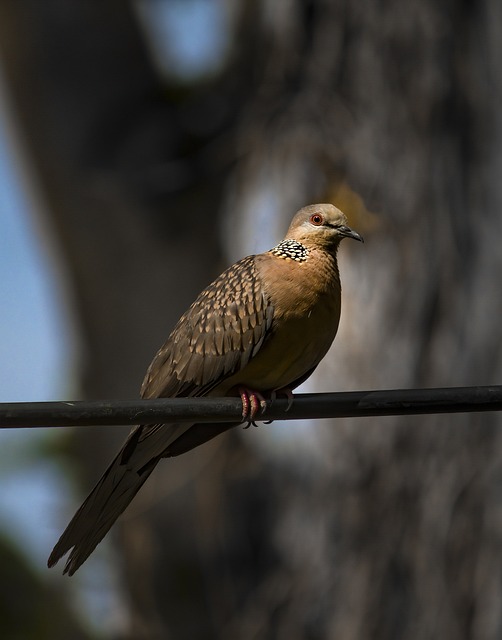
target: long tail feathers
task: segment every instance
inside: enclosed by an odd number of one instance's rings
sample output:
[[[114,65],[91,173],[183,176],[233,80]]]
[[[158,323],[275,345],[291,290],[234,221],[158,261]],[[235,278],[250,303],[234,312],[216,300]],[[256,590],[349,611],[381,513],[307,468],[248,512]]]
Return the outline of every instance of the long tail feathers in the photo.
[[[71,551],[64,569],[64,573],[73,574],[90,555],[134,497],[155,467],[160,458],[155,458],[138,470],[131,468],[131,464],[122,464],[123,450],[114,459],[93,490],[78,510],[61,536],[51,553],[48,560],[48,566],[52,567],[69,551]]]
[[[192,448],[223,431],[219,424],[213,433],[197,429],[194,436],[181,439],[179,447],[171,452],[170,447],[193,426],[189,424],[155,424],[139,426],[132,432],[93,490],[78,510],[63,533],[49,556],[48,566],[52,567],[70,550],[70,554],[64,569],[64,573],[73,574],[90,555],[137,493],[162,457],[176,455]]]

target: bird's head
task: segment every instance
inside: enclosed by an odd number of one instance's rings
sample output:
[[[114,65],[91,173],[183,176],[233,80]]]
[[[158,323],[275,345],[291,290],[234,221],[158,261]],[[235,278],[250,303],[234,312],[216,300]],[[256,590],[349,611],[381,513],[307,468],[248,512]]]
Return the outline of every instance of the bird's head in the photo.
[[[318,247],[329,251],[335,249],[343,238],[351,238],[363,242],[363,237],[348,226],[346,216],[332,204],[313,204],[300,209],[294,217],[285,238],[295,240],[308,247]]]

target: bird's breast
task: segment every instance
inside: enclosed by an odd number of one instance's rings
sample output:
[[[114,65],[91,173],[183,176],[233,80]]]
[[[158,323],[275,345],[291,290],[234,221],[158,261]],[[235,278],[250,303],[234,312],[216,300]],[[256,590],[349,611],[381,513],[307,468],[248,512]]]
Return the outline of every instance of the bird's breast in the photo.
[[[262,275],[266,296],[275,309],[270,333],[260,350],[242,370],[227,381],[228,386],[243,385],[256,390],[269,391],[287,386],[317,366],[332,344],[339,324],[341,291],[336,261],[315,256],[315,259],[300,263],[279,258],[264,261],[258,265]]]

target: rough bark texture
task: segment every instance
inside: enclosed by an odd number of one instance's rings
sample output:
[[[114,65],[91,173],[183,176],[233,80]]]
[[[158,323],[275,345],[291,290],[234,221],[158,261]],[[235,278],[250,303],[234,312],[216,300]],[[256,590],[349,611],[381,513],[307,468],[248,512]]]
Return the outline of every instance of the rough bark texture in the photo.
[[[0,5],[0,46],[25,137],[36,163],[73,280],[85,347],[83,389],[91,397],[133,395],[148,359],[194,294],[218,269],[218,211],[225,211],[237,254],[250,224],[270,227],[307,202],[330,200],[347,209],[354,227],[367,236],[363,251],[342,251],[343,315],[339,338],[317,380],[319,388],[345,389],[498,383],[501,376],[500,318],[502,257],[497,241],[502,232],[502,130],[499,104],[502,97],[502,10],[496,0],[478,2],[297,0],[243,4],[234,53],[223,75],[185,94],[159,88],[125,3],[6,0]],[[126,518],[121,537],[133,618],[131,637],[326,639],[496,639],[502,627],[501,586],[500,417],[489,414],[355,421],[312,427],[321,445],[312,456],[303,444],[289,446],[290,456],[272,456],[247,446],[258,433],[226,434],[219,442],[166,464]],[[190,124],[214,114],[214,126],[195,136]],[[95,440],[85,446],[96,455]]]

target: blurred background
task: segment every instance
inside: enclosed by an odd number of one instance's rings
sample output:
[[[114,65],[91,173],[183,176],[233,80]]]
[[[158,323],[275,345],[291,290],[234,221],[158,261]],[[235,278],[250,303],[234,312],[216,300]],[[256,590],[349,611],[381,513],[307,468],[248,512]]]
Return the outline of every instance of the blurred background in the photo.
[[[307,388],[319,391],[501,383],[502,251],[502,5],[496,0],[465,2],[425,0],[282,0],[108,0],[0,0],[0,401],[135,398],[151,358],[198,291],[237,257],[271,248],[282,236],[295,209],[324,200],[342,207],[367,244],[345,243],[340,252],[344,304],[338,339]],[[63,528],[128,432],[128,428],[20,430],[0,432],[0,636],[9,640],[37,638],[223,640],[496,639],[502,636],[502,424],[496,413],[275,424],[245,431],[236,429],[184,456],[162,463],[107,539],[71,580],[45,568],[46,558]]]

